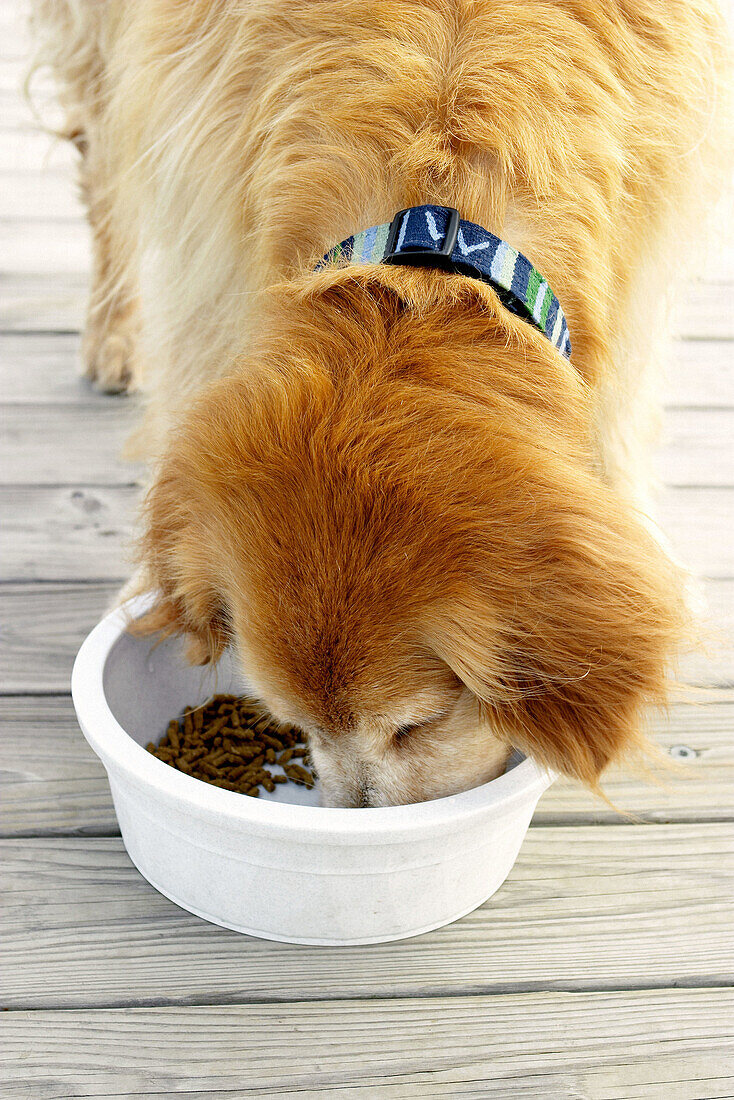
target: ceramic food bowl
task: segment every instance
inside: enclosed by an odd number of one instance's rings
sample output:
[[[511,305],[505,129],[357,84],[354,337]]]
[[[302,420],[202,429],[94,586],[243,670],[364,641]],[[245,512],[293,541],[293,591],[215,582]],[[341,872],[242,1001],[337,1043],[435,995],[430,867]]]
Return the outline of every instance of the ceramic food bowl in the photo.
[[[553,779],[529,759],[522,760],[496,780],[461,794],[416,804],[383,808],[345,809],[320,807],[319,792],[285,783],[256,799],[215,787],[180,772],[149,754],[142,746],[163,736],[168,722],[188,705],[199,705],[215,692],[248,693],[245,677],[228,655],[213,669],[188,667],[177,639],[159,643],[125,633],[126,622],[146,607],[146,596],[106,616],[83,642],[72,673],[72,698],[83,733],[106,768],[123,840],[134,865],[155,888],[179,905],[204,919],[243,933],[295,943],[333,945],[381,942],[424,933],[458,919],[488,899],[504,881],[516,858],[539,797]]]

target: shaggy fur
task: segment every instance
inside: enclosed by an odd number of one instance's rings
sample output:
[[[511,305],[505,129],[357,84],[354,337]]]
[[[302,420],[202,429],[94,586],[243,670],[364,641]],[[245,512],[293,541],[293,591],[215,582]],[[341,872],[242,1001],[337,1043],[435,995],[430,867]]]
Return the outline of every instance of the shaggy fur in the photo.
[[[145,395],[148,412],[135,444],[154,467],[142,538],[143,579],[162,593],[144,627],[188,634],[191,660],[210,661],[234,641],[252,682],[275,715],[307,729],[329,803],[380,806],[435,797],[486,781],[502,769],[509,744],[594,787],[607,763],[640,744],[644,710],[665,700],[667,670],[686,624],[679,578],[639,515],[653,406],[649,394],[668,262],[688,264],[670,245],[714,174],[722,125],[723,26],[707,0],[127,0],[49,0],[37,9],[82,153],[98,263],[87,337],[88,370],[107,389],[133,382]],[[421,201],[451,205],[522,250],[549,280],[567,316],[574,348],[572,366],[480,282],[434,270],[362,266],[313,272],[314,261],[339,239]]]

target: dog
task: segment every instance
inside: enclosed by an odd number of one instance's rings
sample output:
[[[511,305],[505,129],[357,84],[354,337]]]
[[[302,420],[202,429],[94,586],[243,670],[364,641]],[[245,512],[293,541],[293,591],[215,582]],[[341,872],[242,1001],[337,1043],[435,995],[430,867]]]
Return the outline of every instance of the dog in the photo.
[[[649,529],[646,454],[654,429],[653,381],[667,289],[681,261],[680,234],[705,208],[718,170],[727,50],[722,18],[703,0],[166,0],[37,0],[34,21],[67,112],[66,136],[76,144],[93,238],[94,274],[83,352],[86,373],[103,391],[140,390],[146,413],[131,446],[151,464],[135,586],[159,593],[137,629],[185,635],[191,662],[208,663],[234,645],[250,685],[275,718],[306,730],[327,805],[363,807],[409,803],[462,792],[502,773],[512,746],[596,790],[607,764],[644,748],[646,715],[667,699],[671,667],[689,626],[681,574]],[[464,269],[436,251],[404,261],[370,262],[354,252],[355,235],[390,226],[409,211],[464,227]],[[557,328],[567,321],[571,352],[502,286],[472,269],[467,225],[543,275]]]

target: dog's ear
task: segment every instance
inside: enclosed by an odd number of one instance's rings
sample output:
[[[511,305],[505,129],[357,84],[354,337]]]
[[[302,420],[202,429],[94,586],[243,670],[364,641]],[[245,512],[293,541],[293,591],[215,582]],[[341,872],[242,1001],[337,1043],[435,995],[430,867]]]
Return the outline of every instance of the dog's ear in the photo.
[[[600,774],[612,759],[644,751],[643,716],[648,705],[664,705],[669,688],[667,674],[685,633],[686,618],[678,573],[634,513],[590,477],[584,486],[582,478],[565,506],[538,510],[534,518],[534,533],[515,555],[508,545],[487,558],[470,585],[465,585],[450,610],[435,620],[430,628],[432,646],[478,698],[489,721],[503,738],[540,762],[597,789]]]
[[[230,640],[226,606],[221,594],[221,572],[217,565],[218,554],[215,540],[201,496],[202,485],[194,486],[195,472],[174,453],[168,453],[146,498],[144,506],[144,531],[140,546],[141,572],[145,589],[157,591],[159,597],[153,607],[133,624],[133,632],[144,634],[159,632],[164,635],[181,634],[186,637],[186,656],[191,664],[204,664],[218,660]]]

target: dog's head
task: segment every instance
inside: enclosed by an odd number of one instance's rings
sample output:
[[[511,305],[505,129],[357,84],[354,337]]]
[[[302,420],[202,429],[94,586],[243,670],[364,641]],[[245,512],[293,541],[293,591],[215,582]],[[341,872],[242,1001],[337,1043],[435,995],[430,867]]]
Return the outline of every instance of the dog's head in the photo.
[[[148,498],[143,554],[150,581],[162,595],[142,627],[186,633],[192,661],[213,660],[232,641],[249,678],[275,717],[306,729],[328,803],[347,806],[400,804],[454,793],[492,778],[502,770],[510,745],[594,787],[606,764],[637,742],[641,711],[664,698],[666,667],[678,637],[682,613],[672,568],[637,518],[597,477],[584,447],[590,420],[587,394],[572,369],[543,338],[504,311],[490,291],[459,277],[426,278],[426,272],[354,273],[324,274],[316,290],[281,297],[262,352],[204,393],[177,428]]]

